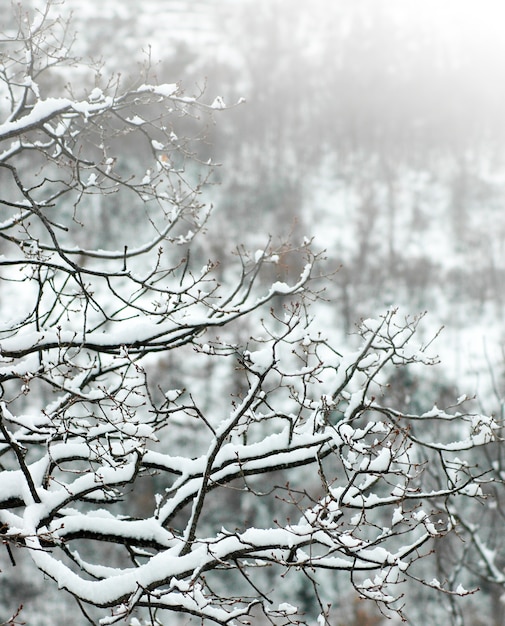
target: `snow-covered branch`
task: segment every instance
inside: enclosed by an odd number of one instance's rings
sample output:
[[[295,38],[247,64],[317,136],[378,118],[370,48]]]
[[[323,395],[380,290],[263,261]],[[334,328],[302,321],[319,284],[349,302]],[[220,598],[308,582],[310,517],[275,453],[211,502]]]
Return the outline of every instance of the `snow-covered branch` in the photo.
[[[101,624],[119,622],[141,609],[177,611],[223,625],[260,612],[269,620],[296,617],[297,607],[282,601],[276,611],[269,607],[271,583],[260,575],[266,567],[274,576],[343,571],[360,596],[401,612],[401,585],[405,579],[418,580],[416,562],[438,541],[452,532],[458,522],[452,504],[458,498],[478,501],[485,497],[488,471],[474,463],[471,453],[496,441],[498,426],[494,419],[457,409],[410,413],[391,405],[387,396],[387,376],[398,368],[435,363],[423,346],[414,346],[420,318],[402,318],[393,310],[359,325],[359,345],[345,352],[314,326],[307,307],[316,296],[319,255],[306,239],[290,251],[301,258],[299,275],[285,280],[270,273],[280,257],[274,247],[237,256],[236,267],[220,268],[219,259],[204,258],[200,244],[210,212],[202,200],[212,169],[200,156],[196,136],[183,138],[178,128],[192,113],[223,108],[220,101],[202,107],[176,84],[144,84],[130,89],[91,87],[86,98],[40,97],[43,78],[60,59],[58,46],[51,48],[45,63],[20,53],[24,45],[42,51],[48,15],[23,38],[14,38],[0,77],[10,89],[10,108],[0,124],[1,203],[8,212],[0,224],[0,537],[15,558],[15,546],[26,549],[36,567],[82,603],[101,608]],[[490,577],[497,571],[483,541],[473,539]],[[454,427],[437,440],[426,423]],[[223,571],[241,581],[228,586]],[[461,595],[448,584],[445,591]]]

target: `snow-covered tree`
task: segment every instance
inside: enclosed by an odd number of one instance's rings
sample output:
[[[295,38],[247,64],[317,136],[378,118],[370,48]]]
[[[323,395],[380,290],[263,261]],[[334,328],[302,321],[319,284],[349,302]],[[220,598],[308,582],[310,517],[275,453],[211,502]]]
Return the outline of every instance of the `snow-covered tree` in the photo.
[[[455,597],[469,594],[459,580],[426,579],[418,561],[454,528],[469,529],[461,502],[483,498],[488,474],[472,462],[474,448],[492,443],[497,425],[487,416],[436,408],[421,415],[404,413],[387,403],[387,374],[397,367],[433,362],[426,346],[414,344],[419,319],[402,318],[392,309],[376,320],[362,320],[354,350],[337,351],[308,308],[317,295],[318,256],[306,238],[298,248],[303,270],[291,283],[273,279],[267,288],[264,280],[283,260],[272,247],[236,255],[236,266],[217,271],[217,259],[202,263],[195,253],[210,212],[201,200],[213,164],[199,162],[196,140],[204,127],[202,118],[226,107],[220,98],[210,103],[185,95],[178,84],[157,84],[146,77],[129,87],[103,78],[69,59],[66,23],[51,19],[50,6],[5,35],[1,50],[0,170],[2,217],[0,224],[0,535],[9,558],[2,561],[2,576],[8,576],[21,548],[39,570],[76,599],[84,615],[101,623],[174,623],[166,612],[195,616],[206,623],[333,623],[323,586],[332,572],[346,575],[358,596],[376,602],[385,613],[400,611],[406,579]],[[311,588],[315,617],[301,615],[285,583],[300,577]],[[59,97],[52,91],[79,70],[80,86]],[[179,136],[180,124],[196,128],[194,137]],[[436,439],[426,424],[440,425]],[[492,558],[479,543],[491,569]]]

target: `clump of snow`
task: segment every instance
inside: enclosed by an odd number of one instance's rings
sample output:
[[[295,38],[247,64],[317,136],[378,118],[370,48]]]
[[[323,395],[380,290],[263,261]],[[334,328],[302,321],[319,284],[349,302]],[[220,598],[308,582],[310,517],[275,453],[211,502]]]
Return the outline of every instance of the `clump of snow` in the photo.
[[[166,392],[165,391],[165,396],[168,401],[170,402],[174,402],[175,401],[182,395],[183,391],[179,389],[173,389]]]
[[[259,249],[255,252],[254,256],[255,262],[258,263],[264,256],[264,250],[260,249]]]
[[[102,100],[104,99],[104,95],[102,90],[100,88],[96,87],[90,92],[89,96],[89,100],[92,102]]]
[[[134,125],[139,125],[139,126],[146,123],[146,121],[144,119],[137,115],[135,115],[132,117],[127,118],[127,122]]]
[[[250,370],[258,374],[263,374],[269,370],[274,364],[274,360],[271,347],[266,347],[266,348],[253,352],[245,351],[243,355],[245,360],[249,365]]]
[[[84,186],[86,187],[90,187],[98,185],[97,184],[97,177],[96,173],[90,173],[89,177],[88,177],[87,181],[84,182]]]
[[[221,109],[225,109],[226,107],[225,103],[222,97],[221,96],[217,96],[214,100],[210,106],[214,109],[220,110]]]
[[[397,524],[403,520],[404,518],[403,512],[401,507],[397,507],[394,511],[392,518],[392,524],[393,526]]]
[[[141,85],[136,91],[139,93],[145,92],[152,93],[164,97],[171,97],[177,93],[177,84],[173,83],[171,84],[151,85],[145,84]]]

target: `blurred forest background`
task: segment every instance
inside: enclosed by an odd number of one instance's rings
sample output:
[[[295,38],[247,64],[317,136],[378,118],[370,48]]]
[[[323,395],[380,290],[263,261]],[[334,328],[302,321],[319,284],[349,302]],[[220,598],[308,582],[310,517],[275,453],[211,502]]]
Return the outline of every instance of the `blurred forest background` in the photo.
[[[314,305],[318,322],[344,345],[351,343],[356,321],[384,312],[390,305],[399,305],[406,315],[427,310],[426,337],[444,327],[434,346],[443,361],[420,379],[401,379],[391,389],[405,409],[429,410],[434,400],[442,404],[462,393],[475,394],[481,410],[502,415],[505,284],[505,41],[501,34],[500,3],[491,1],[317,0],[67,0],[59,8],[63,16],[72,13],[77,36],[74,50],[103,63],[103,79],[116,72],[122,81],[136,84],[146,61],[159,82],[180,82],[188,96],[205,92],[204,100],[210,102],[220,95],[229,106],[243,97],[247,102],[215,115],[215,124],[199,128],[199,120],[181,119],[180,135],[197,131],[206,137],[199,158],[219,163],[205,193],[215,210],[206,235],[197,245],[203,261],[218,258],[225,274],[227,258],[241,244],[252,249],[265,247],[270,235],[276,246],[289,239],[296,244],[313,236],[318,247],[327,251],[326,271],[335,273],[326,285],[325,301]],[[100,236],[107,242],[136,229],[136,215],[110,198],[97,209]],[[294,255],[287,254],[274,270],[281,279],[299,274]],[[493,623],[500,624],[499,593],[488,589]],[[61,76],[61,83],[45,86],[51,95],[63,95],[68,76]],[[355,624],[379,624],[366,617],[355,616]],[[82,81],[83,94],[94,86]],[[3,588],[0,594],[12,594],[16,590]]]
[[[149,56],[155,76],[162,82],[180,81],[189,95],[205,91],[209,103],[218,95],[231,105],[243,96],[247,103],[218,116],[215,126],[205,129],[209,153],[200,156],[221,163],[208,194],[216,208],[202,256],[230,253],[238,243],[263,246],[267,235],[277,240],[311,237],[328,253],[328,271],[340,268],[328,289],[325,323],[346,337],[360,317],[382,312],[388,305],[400,305],[408,314],[428,310],[430,331],[445,327],[437,346],[445,366],[438,372],[469,394],[480,392],[486,411],[497,409],[488,397],[490,373],[501,388],[505,269],[504,148],[505,44],[500,32],[500,2],[447,1],[443,2],[346,0],[283,0],[127,1],[105,0],[99,4],[67,0],[61,10],[74,13],[78,52],[104,61],[104,76],[120,71],[123,80],[135,82],[141,66]],[[117,222],[112,212],[104,212],[104,238]]]

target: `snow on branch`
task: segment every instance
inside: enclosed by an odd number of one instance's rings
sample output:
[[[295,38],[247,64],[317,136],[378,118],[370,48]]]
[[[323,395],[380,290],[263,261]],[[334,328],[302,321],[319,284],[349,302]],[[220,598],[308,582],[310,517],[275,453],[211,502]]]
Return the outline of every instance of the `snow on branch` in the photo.
[[[100,608],[102,625],[168,609],[222,625],[261,613],[268,619],[301,619],[291,597],[273,599],[271,580],[298,574],[310,577],[344,572],[357,594],[401,615],[404,580],[419,581],[417,562],[442,538],[459,529],[454,507],[462,500],[482,501],[491,475],[474,461],[474,451],[497,440],[497,422],[459,407],[409,413],[388,400],[388,378],[400,368],[436,362],[416,340],[420,318],[402,318],[395,310],[362,322],[354,349],[339,349],[315,327],[308,306],[317,297],[320,256],[307,241],[288,250],[300,258],[299,276],[284,280],[272,275],[269,259],[279,259],[280,249],[238,255],[235,267],[222,267],[219,258],[208,259],[200,242],[211,214],[202,197],[213,173],[199,152],[198,135],[183,138],[182,124],[198,101],[183,94],[179,84],[150,84],[111,93],[91,85],[87,99],[40,97],[32,66],[12,53],[1,79],[11,85],[11,111],[0,127],[0,167],[8,183],[0,191],[6,214],[0,224],[0,313],[0,536],[10,551],[22,545],[36,566],[82,604]],[[483,542],[474,537],[473,544],[484,559],[489,577],[497,572]],[[456,582],[430,586],[459,596],[467,592]],[[436,438],[427,424],[453,427]],[[27,80],[14,81],[16,60]],[[223,571],[235,577],[229,587],[222,582]],[[219,99],[200,111],[222,109]],[[37,27],[31,37],[44,36],[45,28]]]

